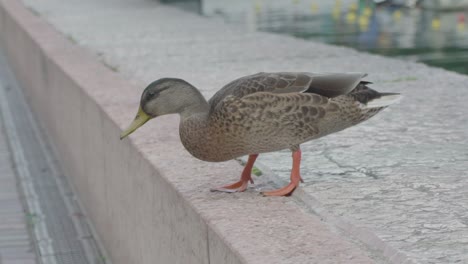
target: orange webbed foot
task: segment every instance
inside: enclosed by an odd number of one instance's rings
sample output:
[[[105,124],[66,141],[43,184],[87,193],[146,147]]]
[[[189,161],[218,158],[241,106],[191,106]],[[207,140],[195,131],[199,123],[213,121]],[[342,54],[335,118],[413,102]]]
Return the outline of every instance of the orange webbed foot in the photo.
[[[228,192],[229,193],[238,192],[242,192],[246,190],[249,182],[253,184],[254,182],[251,176],[252,169],[255,161],[258,156],[258,154],[253,154],[251,155],[250,155],[242,173],[241,178],[239,181],[232,184],[210,189],[210,191]]]
[[[301,150],[299,148],[295,151],[294,151],[292,156],[293,158],[293,166],[291,172],[291,179],[290,183],[286,186],[282,188],[275,190],[263,192],[261,193],[265,196],[288,196],[292,194],[294,190],[298,187],[300,182],[304,182],[303,181],[300,175]]]
[[[262,192],[262,195],[267,196],[288,196],[292,194],[295,189],[299,184],[299,182],[295,183],[294,182],[290,182],[288,185],[282,188],[275,190],[270,191]]]

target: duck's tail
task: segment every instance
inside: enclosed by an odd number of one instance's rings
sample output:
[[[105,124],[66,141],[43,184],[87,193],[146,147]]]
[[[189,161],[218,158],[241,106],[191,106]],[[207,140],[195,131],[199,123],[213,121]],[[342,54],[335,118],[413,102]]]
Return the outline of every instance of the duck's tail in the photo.
[[[381,93],[372,89],[368,87],[369,82],[361,81],[360,83],[350,94],[355,100],[361,103],[361,109],[371,109],[380,108],[382,109],[392,104],[397,102],[401,99],[401,95],[397,93]]]
[[[379,96],[371,99],[367,102],[365,104],[364,108],[368,109],[373,108],[381,108],[386,107],[399,101],[402,97],[400,94],[396,93],[379,93]]]

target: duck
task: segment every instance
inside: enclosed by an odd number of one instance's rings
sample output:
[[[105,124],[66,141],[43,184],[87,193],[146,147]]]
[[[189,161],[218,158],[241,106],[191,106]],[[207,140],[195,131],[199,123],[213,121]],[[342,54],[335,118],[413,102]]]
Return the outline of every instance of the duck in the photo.
[[[255,162],[259,154],[289,149],[292,154],[292,166],[289,184],[279,189],[262,192],[264,196],[290,196],[302,181],[300,170],[302,153],[299,145],[348,128],[367,120],[400,99],[401,95],[397,93],[381,93],[369,87],[371,83],[362,79],[368,75],[363,73],[319,73],[297,72],[261,72],[236,79],[224,86],[207,101],[198,89],[187,81],[177,78],[163,78],[150,83],[142,93],[137,114],[130,126],[120,134],[122,140],[150,120],[167,114],[176,114],[180,115],[179,133],[182,144],[193,157],[208,162],[223,162],[244,156],[248,158],[238,182],[210,189],[214,191],[227,192],[244,192],[248,187],[249,183],[254,184],[251,174]]]

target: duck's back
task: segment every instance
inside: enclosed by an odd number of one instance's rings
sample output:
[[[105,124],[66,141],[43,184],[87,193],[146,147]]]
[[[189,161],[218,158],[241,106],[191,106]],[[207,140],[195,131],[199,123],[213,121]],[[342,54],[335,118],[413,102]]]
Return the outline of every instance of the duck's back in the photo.
[[[235,80],[227,85],[211,98],[209,102],[211,106],[209,124],[205,132],[207,140],[200,140],[204,145],[204,149],[212,149],[213,155],[208,158],[214,161],[226,160],[249,154],[269,152],[289,148],[294,148],[301,143],[339,131],[368,119],[386,107],[395,98],[390,98],[393,94],[381,94],[367,87],[368,83],[361,80],[365,75],[353,73],[349,74],[275,73],[260,73]]]
[[[319,73],[297,72],[279,72],[271,73],[261,72],[256,74],[239,78],[229,83],[219,90],[209,101],[212,109],[216,108],[226,97],[233,96],[240,98],[252,94],[260,92],[268,92],[277,94],[284,93],[314,93],[331,98],[351,92],[361,81],[367,75],[363,73]]]

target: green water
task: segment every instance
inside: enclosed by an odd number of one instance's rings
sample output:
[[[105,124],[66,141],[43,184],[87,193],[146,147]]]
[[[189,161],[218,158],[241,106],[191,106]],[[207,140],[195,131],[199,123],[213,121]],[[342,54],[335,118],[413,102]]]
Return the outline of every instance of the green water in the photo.
[[[458,72],[468,74],[468,25],[464,19],[468,19],[468,10],[441,11],[419,7],[410,8],[386,5],[377,6],[370,1],[346,0],[237,0],[166,0],[165,3],[178,6],[187,10],[193,11],[205,16],[220,18],[229,23],[237,24],[245,27],[249,30],[256,30],[291,35],[296,37],[338,45],[347,46],[363,51],[420,62]]]

